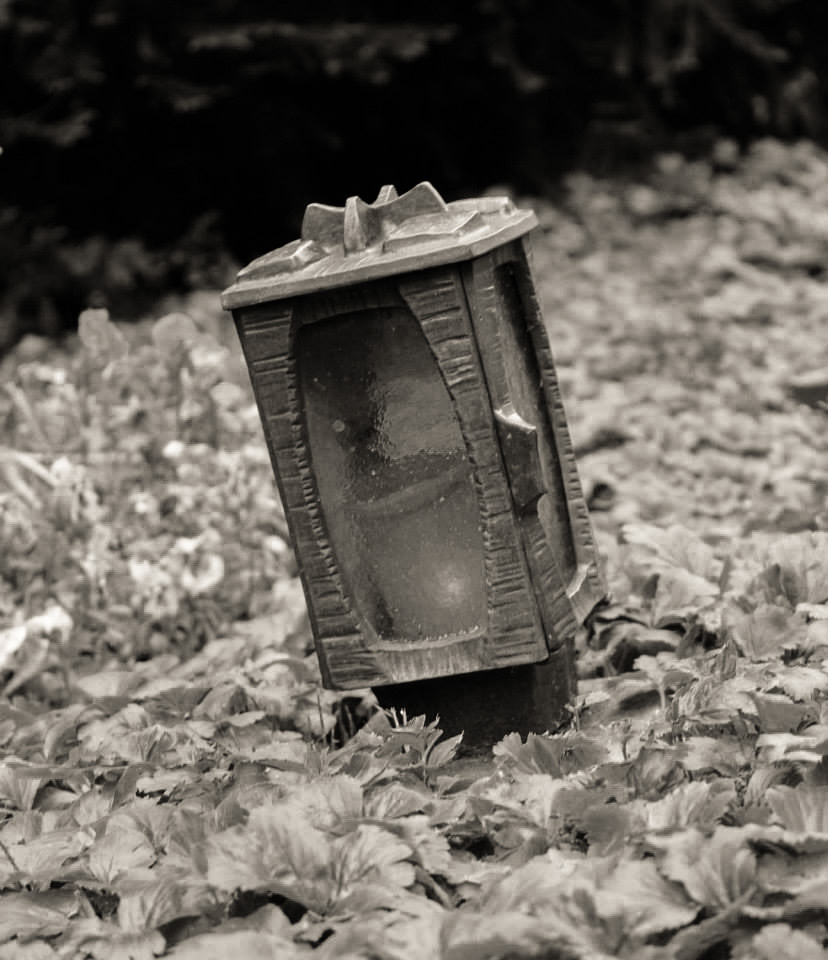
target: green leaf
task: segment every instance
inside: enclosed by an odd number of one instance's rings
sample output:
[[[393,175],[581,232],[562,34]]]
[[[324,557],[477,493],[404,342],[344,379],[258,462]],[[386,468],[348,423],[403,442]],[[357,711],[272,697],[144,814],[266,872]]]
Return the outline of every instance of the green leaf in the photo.
[[[175,312],[167,315],[156,321],[152,328],[151,335],[155,346],[163,358],[174,358],[198,339],[200,335],[199,331],[192,318],[188,314],[181,312]]]
[[[745,613],[732,606],[725,611],[724,621],[726,628],[730,630],[743,653],[754,660],[766,660],[781,657],[785,649],[806,640],[807,628],[805,619],[791,610],[776,604],[760,604],[754,611]]]
[[[794,608],[798,603],[822,604],[828,601],[828,533],[820,531],[803,533],[774,539],[768,547],[767,554],[770,566],[778,571],[778,584],[781,593]]]
[[[80,856],[91,843],[92,838],[90,830],[70,829],[52,830],[35,836],[21,837],[19,842],[12,842],[10,826],[6,824],[2,838],[6,848],[0,852],[0,885],[9,885],[13,883],[37,886],[44,884],[48,887],[49,883],[62,873],[64,865]]]
[[[13,807],[19,810],[32,810],[37,793],[45,781],[40,777],[28,777],[25,765],[18,766],[10,762],[2,762],[0,766],[0,797]],[[11,761],[16,758],[7,758]]]
[[[307,820],[315,828],[329,830],[335,829],[344,821],[354,821],[362,815],[363,809],[362,787],[357,780],[342,774],[331,777],[323,777],[301,786],[291,792],[288,805],[300,817]]]
[[[633,816],[628,806],[615,803],[591,805],[578,820],[578,824],[585,833],[589,843],[590,855],[605,856],[621,852],[632,830]]]
[[[233,930],[208,933],[188,939],[166,954],[174,960],[225,960],[229,957],[236,957],[245,960],[291,960],[295,957],[311,957],[311,948],[307,946],[303,947],[282,936],[254,930]]]
[[[413,865],[405,862],[412,854],[411,848],[387,831],[372,825],[361,825],[343,837],[333,838],[298,816],[295,806],[282,804],[254,809],[246,825],[225,830],[207,842],[207,876],[209,883],[221,890],[267,890],[284,895],[324,916],[350,903],[353,908],[364,897],[371,902],[393,902],[397,891],[414,883]]]
[[[517,911],[483,914],[476,912],[458,911],[446,917],[441,933],[441,960],[499,960],[504,957],[529,957],[552,953],[556,946],[566,946],[566,940],[556,945],[551,939],[545,924],[539,919]]]
[[[429,751],[427,755],[427,765],[430,770],[435,770],[444,766],[453,760],[461,743],[463,738],[462,733],[458,735],[438,741]]]
[[[558,736],[529,733],[524,744],[517,733],[509,734],[493,747],[493,754],[502,765],[518,772],[547,774],[556,778],[596,765],[608,757],[607,746],[598,739],[581,732],[575,731]]]
[[[59,889],[36,893],[4,893],[0,898],[0,944],[17,937],[20,942],[36,937],[52,937],[62,934],[73,916],[77,915],[83,905],[83,898],[75,892],[68,889]]]
[[[326,920],[326,928],[335,932],[314,950],[313,956],[319,960],[359,960],[370,957],[379,960],[432,960],[443,955],[443,921],[449,915],[432,902],[423,900],[421,909],[410,917],[396,911],[392,913],[371,914],[350,919],[338,925]]]
[[[767,791],[766,800],[772,811],[774,820],[787,830],[794,833],[828,835],[828,786],[803,785],[795,788],[780,785],[771,788]]]
[[[391,820],[420,813],[431,803],[432,798],[430,793],[412,788],[395,781],[390,783],[381,785],[369,790],[365,800],[365,816],[378,820],[383,819]]]
[[[623,541],[630,545],[630,563],[645,574],[660,573],[666,570],[682,570],[702,580],[712,582],[716,591],[722,564],[716,557],[713,549],[696,534],[680,525],[673,525],[666,529],[646,524],[626,524],[622,530]]]
[[[563,776],[560,761],[564,748],[561,741],[532,733],[528,734],[524,744],[518,733],[510,733],[492,748],[496,759],[507,762],[517,770],[532,773],[542,773],[557,777]]]
[[[88,867],[93,878],[106,888],[113,887],[121,875],[134,870],[151,866],[156,859],[156,852],[143,833],[137,830],[117,828],[108,830],[103,836],[96,840],[88,854]]]
[[[697,908],[689,903],[679,888],[668,882],[661,876],[652,860],[622,860],[611,873],[606,883],[601,883],[596,902],[602,912],[606,909],[602,903],[602,895],[609,895],[623,910],[626,934],[643,943],[653,936],[671,930],[675,930],[693,922],[698,912]]]
[[[134,932],[121,930],[110,922],[100,920],[93,916],[73,922],[67,930],[61,943],[62,951],[68,956],[91,957],[95,960],[152,960],[165,952],[165,938],[159,931],[151,930]]]
[[[291,925],[284,913],[273,904],[266,904],[251,914],[227,920],[209,932],[196,935],[177,945],[168,955],[179,960],[222,960],[229,956],[237,956],[244,960],[262,958],[269,960],[274,957],[286,957],[307,956],[312,947],[293,943]]]
[[[754,935],[751,941],[752,956],[757,960],[825,960],[826,953],[821,944],[800,930],[795,930],[785,923],[778,923],[765,925],[760,932]]]
[[[816,694],[828,692],[828,675],[821,669],[794,664],[787,664],[774,672],[773,679],[766,689],[780,689],[794,700],[801,701],[813,701]]]
[[[735,804],[737,797],[732,780],[716,780],[711,782],[692,782],[679,785],[662,798],[656,801],[640,802],[630,806],[643,818],[648,830],[662,831],[693,826],[703,829],[711,828],[721,820],[730,806]]]
[[[786,696],[763,693],[753,693],[753,698],[758,717],[758,725],[762,733],[771,733],[795,731],[808,721],[816,719],[816,712],[813,707],[806,704],[795,704]]]
[[[722,776],[735,776],[752,762],[753,756],[752,744],[746,743],[734,736],[709,737],[699,736],[692,736],[676,746],[682,767],[692,774],[714,772]]]
[[[785,732],[764,733],[757,738],[756,745],[759,756],[764,763],[777,763],[781,761],[810,763],[815,764],[820,763],[828,751],[828,739],[825,733],[811,735],[807,733],[797,734]]]
[[[666,568],[657,574],[656,590],[651,600],[651,621],[655,627],[686,618],[713,602],[720,595],[718,584],[681,568]]]
[[[117,915],[120,928],[126,933],[133,934],[148,933],[167,923],[180,917],[197,915],[208,905],[204,898],[204,893],[192,887],[189,890],[183,880],[160,877],[142,886],[135,892],[123,894],[120,898]]]
[[[719,826],[710,837],[694,827],[669,837],[650,839],[650,844],[664,854],[659,864],[660,871],[668,879],[681,884],[697,904],[721,911],[736,902],[752,889],[756,883],[757,861],[747,842],[747,837],[741,828]]]
[[[140,675],[136,675],[135,671],[121,670],[111,670],[107,671],[100,671],[77,679],[76,685],[84,693],[95,700],[108,697],[122,697],[139,687],[143,681]]]
[[[78,319],[78,334],[81,341],[86,350],[101,363],[106,364],[119,359],[127,354],[129,347],[127,340],[114,323],[110,322],[108,310],[101,308],[83,310]]]

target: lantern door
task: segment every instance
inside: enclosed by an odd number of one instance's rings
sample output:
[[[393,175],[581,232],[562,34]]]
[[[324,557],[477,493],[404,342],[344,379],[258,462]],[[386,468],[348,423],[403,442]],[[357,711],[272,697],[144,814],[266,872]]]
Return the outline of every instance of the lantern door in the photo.
[[[605,593],[594,546],[591,525],[583,495],[543,318],[536,296],[525,244],[518,241],[468,263],[464,276],[476,335],[487,347],[481,357],[526,555],[550,650],[554,650],[564,638],[574,636],[575,630]]]

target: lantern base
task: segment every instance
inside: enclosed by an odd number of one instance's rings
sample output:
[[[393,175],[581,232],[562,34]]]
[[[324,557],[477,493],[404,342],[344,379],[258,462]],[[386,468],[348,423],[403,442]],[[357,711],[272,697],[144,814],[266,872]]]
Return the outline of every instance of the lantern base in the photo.
[[[571,717],[566,705],[575,697],[577,682],[572,645],[565,643],[545,661],[506,668],[434,678],[372,688],[380,706],[387,709],[405,710],[408,717],[425,715],[428,722],[439,717],[438,726],[446,737],[464,733],[460,753],[467,756],[486,751],[510,732],[518,732],[523,738],[529,733],[553,732]]]

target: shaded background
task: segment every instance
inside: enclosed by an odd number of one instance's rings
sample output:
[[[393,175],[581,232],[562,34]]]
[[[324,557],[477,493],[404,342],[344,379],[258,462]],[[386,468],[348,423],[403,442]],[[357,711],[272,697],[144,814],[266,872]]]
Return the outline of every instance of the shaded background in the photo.
[[[727,135],[743,146],[760,136],[825,140],[821,88],[828,72],[828,13],[824,0],[432,0],[394,5],[375,0],[280,2],[213,0],[179,6],[164,0],[0,0],[0,75],[3,154],[0,158],[0,348],[27,332],[55,333],[71,327],[85,305],[106,303],[117,317],[137,317],[164,293],[226,284],[236,266],[297,236],[304,206],[313,200],[341,205],[349,194],[372,200],[382,184],[393,182],[401,192],[428,178],[447,199],[475,195],[495,184],[522,194],[554,196],[564,174],[578,168],[594,173],[634,172],[657,151],[708,152],[714,139]]]

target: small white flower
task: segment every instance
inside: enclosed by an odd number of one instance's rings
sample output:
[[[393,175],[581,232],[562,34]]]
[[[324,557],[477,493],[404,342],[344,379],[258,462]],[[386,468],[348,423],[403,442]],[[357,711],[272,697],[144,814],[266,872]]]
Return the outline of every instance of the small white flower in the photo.
[[[162,451],[163,456],[171,460],[177,460],[182,456],[185,450],[184,444],[179,440],[170,440],[164,447]]]

